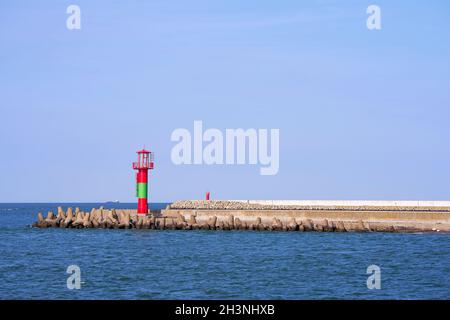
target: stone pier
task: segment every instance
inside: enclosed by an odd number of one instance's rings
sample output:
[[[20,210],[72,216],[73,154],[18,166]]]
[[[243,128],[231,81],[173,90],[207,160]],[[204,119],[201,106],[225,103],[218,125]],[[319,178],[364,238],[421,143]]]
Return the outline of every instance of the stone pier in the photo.
[[[237,219],[242,227],[246,229],[270,230],[277,229],[288,230],[293,229],[303,231],[371,231],[408,232],[450,232],[450,201],[323,201],[317,200],[311,201],[241,200],[219,201],[178,201],[168,206],[167,210],[162,210],[162,214],[167,217],[172,217],[180,215],[187,219],[192,216],[200,224],[204,224],[212,217],[216,217],[216,224],[225,224],[232,219]]]
[[[83,212],[79,209],[68,208],[65,212],[60,206],[56,215],[52,212],[48,212],[45,218],[40,212],[33,227],[46,228],[50,227],[67,228],[151,229],[170,230],[235,230],[278,231],[357,232],[450,232],[450,202],[444,201],[431,202],[417,201],[275,201],[241,200],[209,201],[189,200],[174,202],[159,212],[150,212],[146,217],[138,217],[135,210],[94,208],[89,212]]]

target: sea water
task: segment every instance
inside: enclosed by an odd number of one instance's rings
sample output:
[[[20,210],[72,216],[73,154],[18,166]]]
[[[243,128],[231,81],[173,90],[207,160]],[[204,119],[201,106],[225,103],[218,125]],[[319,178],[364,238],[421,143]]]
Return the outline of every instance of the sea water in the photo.
[[[450,234],[343,233],[245,231],[211,231],[68,229],[39,229],[30,227],[40,210],[45,216],[48,210],[56,211],[57,204],[0,204],[0,299],[7,299],[450,299]],[[79,266],[81,280],[80,289],[68,289],[68,266]],[[368,289],[367,281],[373,274],[367,274],[367,268],[373,265],[380,267],[380,289]],[[64,208],[77,206],[86,211],[103,204],[61,204]],[[108,204],[117,208],[134,208],[134,204]],[[164,208],[166,204],[149,204],[152,209]]]

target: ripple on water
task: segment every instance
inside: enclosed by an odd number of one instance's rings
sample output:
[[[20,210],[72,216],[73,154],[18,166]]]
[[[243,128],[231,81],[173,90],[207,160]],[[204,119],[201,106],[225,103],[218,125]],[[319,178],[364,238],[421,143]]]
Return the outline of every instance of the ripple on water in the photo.
[[[45,211],[49,208],[36,206],[19,210],[3,210],[0,219],[0,298],[33,299],[211,299],[366,299],[450,299],[450,243],[448,234],[318,233],[249,232],[241,231],[222,232],[204,231],[104,230],[31,229],[26,227],[35,219],[35,211]],[[382,272],[382,290],[368,290],[366,286],[366,268],[372,264],[380,265]],[[80,265],[83,283],[81,291],[66,289],[67,267],[71,264]]]

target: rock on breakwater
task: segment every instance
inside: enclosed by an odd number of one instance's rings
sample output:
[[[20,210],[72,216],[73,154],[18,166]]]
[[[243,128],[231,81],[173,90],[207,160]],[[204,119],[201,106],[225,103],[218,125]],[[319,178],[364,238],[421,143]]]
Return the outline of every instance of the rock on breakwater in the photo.
[[[412,211],[390,211],[386,212],[378,210],[371,211],[366,209],[352,210],[340,209],[336,210],[306,209],[267,209],[263,207],[256,209],[241,209],[249,207],[226,201],[202,204],[202,200],[201,201],[179,202],[170,205],[160,212],[153,212],[143,217],[137,215],[135,210],[124,209],[120,210],[99,208],[95,208],[88,212],[81,211],[77,208],[68,208],[66,212],[59,206],[56,216],[53,212],[48,212],[45,218],[42,213],[38,213],[38,219],[32,226],[40,228],[78,228],[133,229],[186,230],[244,230],[267,231],[303,231],[336,232],[445,232],[450,231],[450,212]],[[192,207],[196,209],[179,209]]]
[[[89,212],[82,212],[79,208],[75,208],[75,212],[70,206],[65,212],[62,207],[58,207],[56,215],[50,210],[45,218],[41,212],[38,213],[37,220],[31,226],[41,228],[73,228],[77,229],[88,228],[119,229],[170,229],[174,227],[178,227],[178,222],[184,226],[185,222],[183,217],[179,214],[179,219],[175,219],[163,217],[158,213],[151,214],[144,216],[138,216],[136,210],[126,209],[122,209],[118,210],[114,209],[94,208]]]
[[[181,200],[170,204],[167,209],[193,209],[202,210],[206,209],[213,210],[329,210],[336,211],[340,210],[355,211],[369,210],[372,211],[410,211],[433,212],[450,212],[450,202],[446,201],[325,201],[316,200],[312,201],[304,200],[305,201],[280,200]]]
[[[205,221],[215,216],[217,220],[226,222],[231,215],[234,219],[235,228],[245,228],[255,230],[288,230],[311,231],[358,231],[409,232],[450,232],[450,202],[446,201],[318,201],[246,200],[217,200],[213,201],[201,200],[186,200],[173,202],[166,209],[162,210],[162,214],[168,216],[179,214],[186,216],[194,216],[198,223]]]

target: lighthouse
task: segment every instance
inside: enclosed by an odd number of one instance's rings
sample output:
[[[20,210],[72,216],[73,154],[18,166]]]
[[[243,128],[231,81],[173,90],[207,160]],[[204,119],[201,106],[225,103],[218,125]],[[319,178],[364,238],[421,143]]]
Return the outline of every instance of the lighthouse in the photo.
[[[148,212],[148,198],[147,200],[148,192],[148,170],[154,169],[153,153],[144,149],[137,151],[138,157],[137,162],[133,162],[133,169],[137,170],[136,177],[136,195],[138,199],[138,204],[137,215],[146,215]]]

